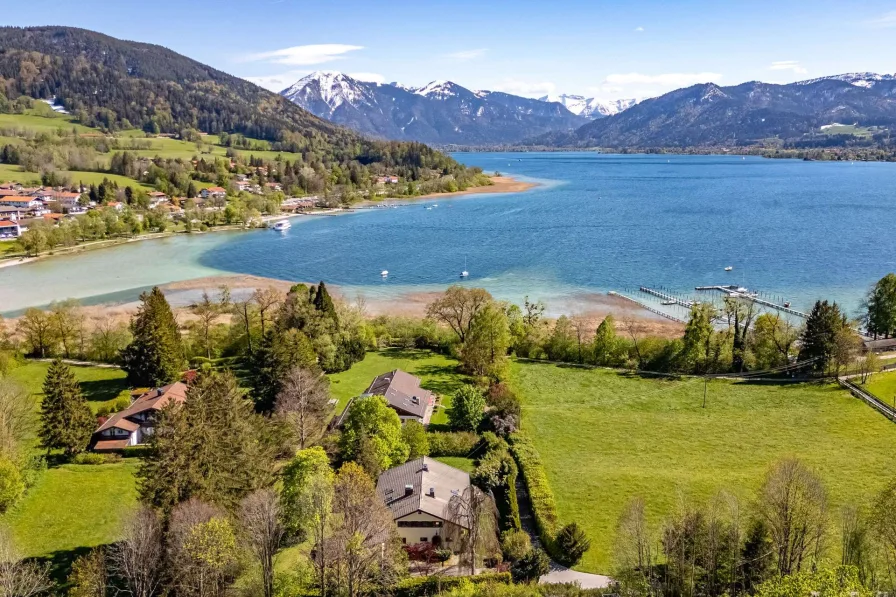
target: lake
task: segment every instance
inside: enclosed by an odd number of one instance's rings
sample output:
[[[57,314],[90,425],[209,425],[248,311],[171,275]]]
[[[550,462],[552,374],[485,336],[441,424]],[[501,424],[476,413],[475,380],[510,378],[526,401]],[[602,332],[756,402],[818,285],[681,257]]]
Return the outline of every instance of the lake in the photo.
[[[340,216],[294,218],[291,230],[179,236],[162,241],[142,242],[0,270],[0,313],[71,296],[92,302],[99,296],[128,299],[149,285],[229,272],[295,280],[322,280],[380,300],[413,291],[440,289],[459,281],[459,272],[465,269],[471,274],[462,284],[483,286],[500,298],[520,301],[526,296],[556,304],[582,294],[611,290],[634,292],[639,286],[662,287],[693,297],[696,285],[739,284],[807,309],[817,297],[838,300],[854,313],[871,284],[895,268],[896,163],[809,162],[730,156],[604,155],[579,151],[574,153],[466,153],[455,155],[463,163],[542,184],[528,192],[425,200],[399,209],[363,210]]]

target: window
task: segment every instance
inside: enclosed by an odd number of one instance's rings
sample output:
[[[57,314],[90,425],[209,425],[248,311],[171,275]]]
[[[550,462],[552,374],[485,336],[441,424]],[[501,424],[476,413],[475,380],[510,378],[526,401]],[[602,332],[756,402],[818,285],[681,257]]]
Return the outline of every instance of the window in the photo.
[[[441,521],[405,521],[399,520],[396,525],[401,528],[439,528],[443,525]]]
[[[421,537],[420,541],[421,543],[425,543],[428,542],[428,538],[426,537]]]

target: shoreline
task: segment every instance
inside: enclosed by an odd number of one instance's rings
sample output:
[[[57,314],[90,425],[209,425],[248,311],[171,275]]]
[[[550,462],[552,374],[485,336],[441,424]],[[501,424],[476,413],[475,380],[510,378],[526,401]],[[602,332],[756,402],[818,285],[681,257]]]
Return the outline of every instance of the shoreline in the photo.
[[[541,184],[521,181],[509,176],[490,177],[494,184],[486,186],[474,187],[461,191],[446,193],[433,193],[416,197],[400,198],[385,198],[380,201],[364,200],[348,208],[336,208],[316,210],[308,212],[281,214],[274,216],[266,216],[262,218],[265,223],[304,216],[332,216],[353,213],[355,209],[366,209],[380,207],[387,201],[405,201],[412,202],[441,197],[449,198],[477,194],[524,192],[539,186]],[[190,232],[179,231],[148,233],[129,238],[108,239],[93,241],[69,247],[62,247],[53,251],[34,256],[17,256],[0,259],[0,269],[22,265],[54,257],[71,255],[89,251],[110,248],[130,243],[166,238],[182,234],[208,234],[220,232],[267,230],[261,227],[248,227],[241,225],[225,225],[202,231],[195,230]]]

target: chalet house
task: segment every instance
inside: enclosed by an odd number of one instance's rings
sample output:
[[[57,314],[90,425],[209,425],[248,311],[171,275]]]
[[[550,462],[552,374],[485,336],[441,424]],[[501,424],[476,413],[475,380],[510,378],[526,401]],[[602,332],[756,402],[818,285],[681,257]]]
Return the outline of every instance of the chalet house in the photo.
[[[168,196],[164,192],[154,191],[149,193],[149,207],[154,208],[163,203],[167,203],[169,200]]]
[[[119,212],[121,212],[124,208],[124,204],[121,202],[116,201],[114,202],[109,202],[106,206]]]
[[[273,192],[277,192],[282,191],[282,186],[280,183],[274,182],[266,182],[265,186],[267,190]]]
[[[397,526],[398,533],[404,544],[429,543],[439,546],[443,544],[445,526],[451,524],[446,511],[452,497],[461,495],[470,485],[470,478],[468,473],[447,465],[429,457],[421,457],[383,472],[377,482],[377,493],[391,511]]]
[[[15,221],[7,220],[0,220],[0,239],[18,238],[21,233],[20,225]]]
[[[431,418],[435,403],[435,395],[431,392],[420,387],[420,379],[396,368],[396,370],[376,376],[362,396],[380,395],[385,397],[390,407],[396,411],[402,421],[415,420],[427,426]]]
[[[204,189],[202,189],[199,194],[204,200],[210,197],[215,198],[226,198],[226,189],[220,187],[214,186]]]
[[[397,176],[381,176],[376,179],[377,183],[382,184],[398,184],[399,180]]]
[[[3,205],[0,205],[0,219],[5,220],[9,220],[15,222],[27,217],[27,210],[15,207]]]
[[[137,397],[128,408],[112,415],[95,430],[91,443],[91,450],[100,451],[119,450],[129,446],[145,444],[154,430],[154,419],[157,412],[168,404],[175,403],[182,403],[186,398],[187,385],[180,381],[167,386],[152,389]]]
[[[0,198],[0,205],[20,208],[32,212],[37,211],[41,211],[44,209],[44,205],[43,201],[32,196],[9,196]]]

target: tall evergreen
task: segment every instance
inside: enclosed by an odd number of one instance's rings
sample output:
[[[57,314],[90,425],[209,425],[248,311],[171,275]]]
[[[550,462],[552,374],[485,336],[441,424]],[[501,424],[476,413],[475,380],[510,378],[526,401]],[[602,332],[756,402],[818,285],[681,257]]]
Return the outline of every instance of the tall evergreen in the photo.
[[[273,409],[276,397],[289,370],[295,367],[318,370],[318,359],[311,342],[305,334],[297,329],[289,329],[282,331],[274,329],[268,331],[262,339],[259,348],[253,353],[252,362],[254,374],[252,381],[253,390],[252,395],[258,412],[269,412]]]
[[[179,330],[173,313],[166,299],[158,287],[154,287],[149,293],[143,293],[140,298],[142,303],[137,314],[129,324],[133,339],[122,353],[123,368],[128,372],[128,382],[135,386],[160,386],[174,381],[180,377],[184,367],[183,349]]]
[[[313,301],[316,310],[329,316],[332,320],[338,324],[338,319],[334,303],[328,292],[324,282],[322,280],[317,288]]]
[[[62,449],[67,456],[76,454],[86,449],[96,425],[96,420],[84,398],[75,376],[66,364],[57,359],[50,366],[43,385],[44,398],[41,405],[40,427],[39,434],[41,446],[47,449]]]
[[[841,330],[848,325],[847,319],[836,302],[830,303],[826,301],[816,301],[806,321],[806,325],[801,337],[801,348],[797,360],[802,361],[815,358],[812,368],[817,371],[825,371],[833,358],[836,347],[837,337]]]

